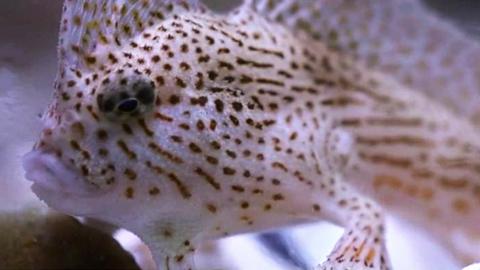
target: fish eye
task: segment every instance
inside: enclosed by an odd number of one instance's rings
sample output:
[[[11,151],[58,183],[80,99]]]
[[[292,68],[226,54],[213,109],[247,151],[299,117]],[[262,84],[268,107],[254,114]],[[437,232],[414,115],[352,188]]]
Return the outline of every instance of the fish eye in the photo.
[[[136,96],[137,99],[141,102],[146,105],[149,105],[153,103],[154,101],[155,96],[153,86],[152,88],[149,84],[148,86],[141,88],[138,92]]]
[[[118,83],[113,83],[107,86],[97,97],[97,103],[99,110],[107,116],[110,120],[122,119],[126,120],[130,116],[139,116],[151,110],[155,100],[155,84],[151,81],[146,80],[142,78],[124,78]]]
[[[107,113],[111,112],[115,109],[116,103],[115,98],[111,97],[109,98],[105,98],[104,95],[99,95],[97,99],[97,101],[100,111]]]
[[[139,103],[137,99],[133,98],[127,98],[129,99],[121,100],[119,103],[117,107],[117,110],[124,113],[132,113],[137,110]]]

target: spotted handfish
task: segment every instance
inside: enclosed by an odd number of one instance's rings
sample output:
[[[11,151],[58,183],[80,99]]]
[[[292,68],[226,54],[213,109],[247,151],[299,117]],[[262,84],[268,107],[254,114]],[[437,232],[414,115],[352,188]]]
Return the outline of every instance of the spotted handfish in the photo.
[[[196,269],[192,254],[203,241],[245,232],[254,232],[307,221],[326,220],[344,227],[345,232],[325,262],[320,262],[316,269],[391,269],[384,236],[384,212],[402,215],[434,235],[454,253],[465,260],[479,257],[476,250],[461,249],[447,232],[455,229],[472,239],[479,234],[480,215],[475,210],[480,198],[480,135],[474,119],[478,112],[478,81],[475,70],[480,54],[476,44],[412,0],[321,1],[250,0],[227,15],[216,14],[195,1],[127,0],[65,0],[60,32],[58,75],[55,82],[53,101],[43,116],[43,130],[33,149],[24,159],[26,177],[33,182],[32,190],[51,207],[72,215],[96,218],[130,230],[142,238],[150,248],[159,269]]]

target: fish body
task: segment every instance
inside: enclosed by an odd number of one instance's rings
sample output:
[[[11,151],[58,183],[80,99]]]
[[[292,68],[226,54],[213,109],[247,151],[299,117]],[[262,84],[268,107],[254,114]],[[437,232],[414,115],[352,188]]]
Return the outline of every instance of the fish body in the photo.
[[[465,197],[465,189],[474,192],[479,180],[478,163],[480,138],[474,124],[424,95],[352,57],[312,38],[308,33],[293,32],[288,26],[265,18],[263,6],[268,8],[269,3],[251,1],[227,16],[213,14],[196,2],[168,1],[123,1],[119,0],[85,1],[66,0],[59,43],[59,69],[53,102],[43,116],[44,128],[32,152],[25,157],[24,165],[35,193],[50,206],[67,213],[100,219],[133,231],[149,245],[160,269],[195,269],[192,253],[202,241],[240,233],[259,231],[311,220],[328,220],[345,227],[345,233],[320,269],[388,269],[390,265],[384,243],[383,210],[402,213],[426,227],[432,219],[446,227],[458,227],[457,220],[462,220],[461,228],[474,232],[480,217],[472,210],[477,201],[475,194]],[[290,1],[278,1],[280,6]]]

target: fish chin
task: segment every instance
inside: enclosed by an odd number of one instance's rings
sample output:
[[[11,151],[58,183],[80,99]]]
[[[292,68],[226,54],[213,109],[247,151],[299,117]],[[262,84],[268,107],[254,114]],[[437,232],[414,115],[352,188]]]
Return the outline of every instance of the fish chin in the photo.
[[[80,173],[68,167],[57,157],[53,154],[36,150],[25,155],[23,159],[23,166],[26,172],[26,178],[34,183],[32,186],[32,190],[40,197],[39,193],[53,193],[62,194],[74,197],[87,197],[93,195],[95,190],[93,186],[88,184]]]
[[[98,193],[98,189],[85,181],[80,173],[65,165],[58,157],[53,154],[37,150],[27,153],[23,158],[23,166],[26,172],[25,178],[33,182],[31,189],[37,196],[51,207],[57,210],[71,215],[84,216],[94,216],[105,210],[100,206],[105,197]]]

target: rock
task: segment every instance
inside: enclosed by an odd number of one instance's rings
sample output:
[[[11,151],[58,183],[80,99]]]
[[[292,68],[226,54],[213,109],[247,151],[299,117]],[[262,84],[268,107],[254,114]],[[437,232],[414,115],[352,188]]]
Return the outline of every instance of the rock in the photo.
[[[132,256],[127,252],[109,235],[82,224],[74,218],[47,210],[37,208],[24,210],[20,212],[0,213],[0,269],[140,269],[136,264]]]

